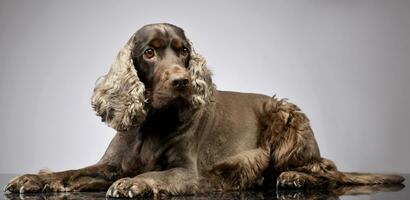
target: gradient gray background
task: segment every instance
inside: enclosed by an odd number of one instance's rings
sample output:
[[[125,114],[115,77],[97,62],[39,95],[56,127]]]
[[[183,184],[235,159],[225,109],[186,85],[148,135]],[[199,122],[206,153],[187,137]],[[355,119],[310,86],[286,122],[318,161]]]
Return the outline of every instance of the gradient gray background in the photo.
[[[107,72],[117,53],[133,32],[145,24],[159,22],[173,23],[185,29],[188,36],[193,42],[197,51],[204,55],[215,75],[214,80],[219,89],[260,93],[288,98],[300,106],[309,116],[323,156],[334,160],[341,170],[350,171],[393,172],[410,173],[410,133],[410,1],[365,1],[361,0],[339,1],[240,1],[160,1],[31,1],[1,0],[0,5],[0,164],[0,172],[14,173],[35,172],[42,168],[57,170],[78,168],[95,163],[100,158],[114,134],[114,130],[104,125],[91,109],[90,98],[96,78]]]

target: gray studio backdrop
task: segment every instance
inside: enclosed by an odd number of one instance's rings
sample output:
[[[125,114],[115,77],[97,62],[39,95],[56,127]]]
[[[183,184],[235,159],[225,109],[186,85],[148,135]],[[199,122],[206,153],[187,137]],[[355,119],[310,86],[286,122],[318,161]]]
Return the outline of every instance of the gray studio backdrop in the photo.
[[[90,98],[96,79],[107,72],[117,53],[133,32],[146,23],[169,22],[184,28],[199,53],[204,55],[215,75],[214,79],[219,89],[260,93],[288,98],[300,106],[309,116],[323,156],[334,160],[341,170],[350,171],[393,172],[410,173],[410,5],[410,1],[367,1],[361,0],[331,1],[148,1],[43,1],[0,0],[0,173],[14,173],[35,172],[42,168],[57,170],[78,168],[95,163],[101,156],[114,134],[114,130],[104,125],[91,109]]]

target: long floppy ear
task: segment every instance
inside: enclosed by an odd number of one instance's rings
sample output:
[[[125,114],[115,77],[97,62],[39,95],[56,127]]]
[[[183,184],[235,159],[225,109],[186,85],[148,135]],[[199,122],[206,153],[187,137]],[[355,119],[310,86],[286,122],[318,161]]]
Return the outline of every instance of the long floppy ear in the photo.
[[[106,122],[108,126],[120,131],[126,131],[138,125],[145,120],[146,115],[146,111],[144,107],[145,96],[144,95],[145,88],[143,83],[139,79],[131,57],[135,42],[135,33],[124,47],[120,51],[117,56],[115,61],[112,65],[109,73],[102,77],[102,78],[96,85],[92,96],[91,103],[98,116],[102,116],[102,121]]]
[[[213,101],[213,95],[217,87],[212,83],[212,73],[207,66],[206,60],[199,54],[195,52],[191,41],[190,43],[192,49],[190,56],[190,60],[188,69],[191,76],[193,87],[195,91],[192,98],[192,102],[195,107],[200,107],[205,105]]]

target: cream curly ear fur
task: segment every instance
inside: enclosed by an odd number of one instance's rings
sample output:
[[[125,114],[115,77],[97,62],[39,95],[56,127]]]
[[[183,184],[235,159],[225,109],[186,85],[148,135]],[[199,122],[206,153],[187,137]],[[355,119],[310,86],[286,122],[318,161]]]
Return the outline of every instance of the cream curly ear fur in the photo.
[[[191,77],[193,87],[195,91],[192,97],[192,104],[196,107],[204,106],[212,101],[213,95],[216,88],[212,81],[212,73],[207,66],[206,61],[200,54],[196,53],[191,42],[190,43],[192,49],[190,56],[190,60],[188,69]]]
[[[147,112],[145,104],[145,86],[139,79],[131,57],[132,51],[134,47],[136,34],[134,34],[124,47],[120,51],[117,56],[115,61],[112,65],[110,71],[97,83],[92,96],[91,103],[98,116],[102,116],[102,121],[106,122],[108,126],[120,131],[126,131],[141,124],[145,119]],[[188,69],[191,76],[192,84],[195,92],[192,98],[192,103],[195,108],[199,108],[211,102],[215,87],[211,80],[212,72],[207,68],[205,59],[192,49],[191,56]]]
[[[136,125],[144,120],[147,112],[144,107],[145,95],[144,97],[145,88],[143,83],[139,79],[132,60],[131,53],[134,46],[135,33],[124,47],[119,52],[108,74],[102,77],[102,79],[95,87],[91,102],[94,109],[97,113],[107,125],[119,131],[125,131]]]

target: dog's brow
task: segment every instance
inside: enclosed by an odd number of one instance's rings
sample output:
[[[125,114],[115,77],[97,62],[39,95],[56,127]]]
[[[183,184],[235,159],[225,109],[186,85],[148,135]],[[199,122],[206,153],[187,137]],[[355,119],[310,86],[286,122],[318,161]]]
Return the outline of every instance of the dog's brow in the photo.
[[[178,49],[182,48],[183,44],[181,40],[179,39],[173,39],[171,43],[172,47]]]
[[[156,38],[154,39],[149,42],[149,46],[150,45],[155,48],[160,48],[165,45],[165,41],[164,40],[159,38]]]

